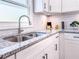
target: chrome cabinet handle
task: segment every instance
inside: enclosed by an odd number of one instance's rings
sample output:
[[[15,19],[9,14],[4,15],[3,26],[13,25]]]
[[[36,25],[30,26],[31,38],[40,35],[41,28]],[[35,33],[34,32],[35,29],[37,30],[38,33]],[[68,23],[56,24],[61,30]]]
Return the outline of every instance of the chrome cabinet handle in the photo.
[[[46,3],[44,3],[44,9],[46,9]]]
[[[45,56],[43,56],[42,59],[45,59]]]
[[[74,36],[74,38],[79,38],[78,36]]]
[[[59,38],[59,36],[56,36],[56,38]]]
[[[45,57],[46,55],[46,59],[48,59],[48,54],[46,52]]]
[[[57,45],[56,43],[55,45],[55,50],[57,51],[58,50]]]
[[[49,7],[49,11],[51,11],[51,4]]]

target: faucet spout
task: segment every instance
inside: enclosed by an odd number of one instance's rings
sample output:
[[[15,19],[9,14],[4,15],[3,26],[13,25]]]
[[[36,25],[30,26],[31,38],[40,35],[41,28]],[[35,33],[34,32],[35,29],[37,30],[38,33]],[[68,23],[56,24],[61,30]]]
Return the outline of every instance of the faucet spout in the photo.
[[[24,17],[28,18],[29,24],[30,26],[31,24],[30,17],[25,15],[21,15],[23,16],[20,16],[19,20],[18,23],[19,21],[18,33],[20,36],[21,32],[21,21],[23,17]]]

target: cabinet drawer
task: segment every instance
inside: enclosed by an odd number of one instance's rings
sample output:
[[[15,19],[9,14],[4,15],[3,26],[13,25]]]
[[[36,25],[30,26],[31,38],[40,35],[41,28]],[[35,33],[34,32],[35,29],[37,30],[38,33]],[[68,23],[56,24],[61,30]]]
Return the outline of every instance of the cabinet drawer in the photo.
[[[73,40],[79,40],[79,34],[78,34],[66,33],[65,35],[64,33],[64,38],[70,40],[68,39]]]

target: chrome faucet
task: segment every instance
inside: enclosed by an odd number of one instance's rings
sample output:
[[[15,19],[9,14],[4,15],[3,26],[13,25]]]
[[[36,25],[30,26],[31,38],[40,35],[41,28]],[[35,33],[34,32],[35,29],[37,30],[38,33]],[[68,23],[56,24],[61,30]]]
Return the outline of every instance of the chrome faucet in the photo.
[[[31,24],[31,22],[29,17],[25,15],[21,15],[23,16],[20,16],[19,21],[18,33],[20,35],[22,31],[21,28],[21,19],[24,17],[28,18],[29,24],[30,26]]]
[[[21,30],[21,21],[23,17],[24,17],[28,18],[29,24],[30,26],[31,24],[31,22],[29,17],[25,15],[21,15],[23,16],[20,16],[19,20],[18,23],[19,21],[18,30],[18,42],[21,42],[22,41],[21,32],[24,30]]]

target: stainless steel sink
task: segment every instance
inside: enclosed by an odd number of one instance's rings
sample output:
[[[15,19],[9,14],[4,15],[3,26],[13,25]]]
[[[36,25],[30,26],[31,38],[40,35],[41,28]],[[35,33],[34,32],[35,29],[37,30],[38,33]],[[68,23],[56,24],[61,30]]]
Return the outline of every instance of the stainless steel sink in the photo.
[[[21,39],[22,43],[24,41],[31,39],[35,37],[38,37],[47,33],[42,32],[31,32],[29,33],[24,34],[21,36],[22,40]],[[19,42],[21,40],[17,38],[19,37],[17,36],[8,36],[10,37],[5,37],[2,39],[12,42]]]
[[[18,42],[18,37],[16,36],[11,36],[3,38],[5,40],[13,42]]]
[[[12,42],[19,42],[18,36],[12,36],[3,38],[5,40]],[[22,36],[22,41],[25,41],[31,39],[30,37]]]

